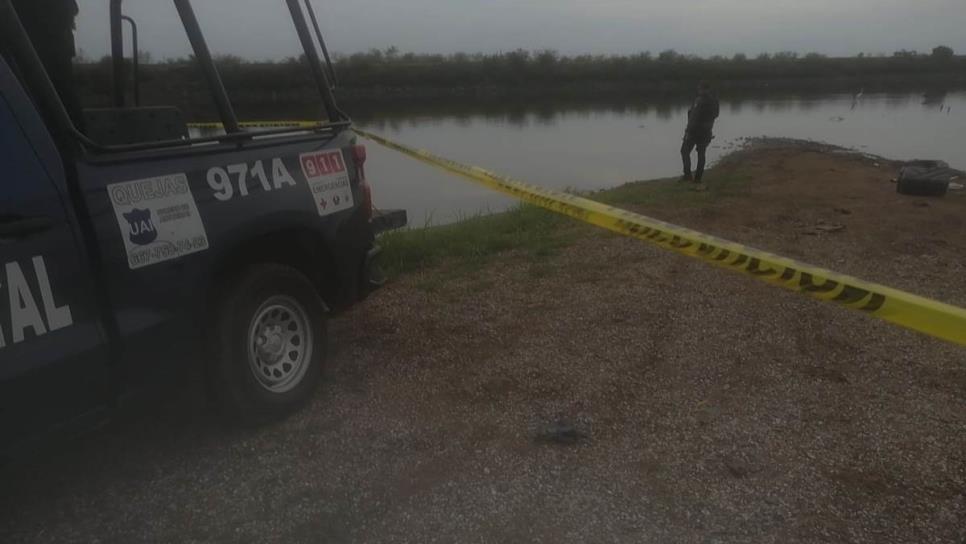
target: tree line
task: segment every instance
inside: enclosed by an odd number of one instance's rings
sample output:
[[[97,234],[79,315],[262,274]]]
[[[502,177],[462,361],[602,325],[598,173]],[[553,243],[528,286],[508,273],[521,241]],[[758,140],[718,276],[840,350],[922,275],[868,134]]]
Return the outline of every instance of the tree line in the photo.
[[[700,57],[668,50],[655,54],[648,52],[626,55],[564,55],[552,50],[481,53],[425,54],[401,53],[396,47],[333,57],[333,69],[343,91],[376,89],[391,94],[394,90],[428,88],[547,88],[603,85],[649,87],[676,87],[703,80],[739,87],[753,83],[798,80],[830,81],[836,79],[861,80],[882,77],[913,81],[923,77],[956,80],[960,85],[966,71],[966,56],[959,56],[948,46],[939,46],[927,53],[902,50],[889,55],[860,54],[852,57],[830,57],[816,53],[776,52],[750,57],[745,55]],[[310,92],[313,84],[302,57],[262,62],[225,54],[215,59],[227,87],[248,96],[259,96]],[[203,91],[204,84],[191,57],[152,62],[148,54],[140,56],[143,86],[161,86],[160,95]],[[83,92],[89,96],[106,96],[110,93],[111,65],[109,57],[95,62],[80,62],[77,70]]]
[[[729,58],[718,56],[704,58],[668,50],[653,55],[649,52],[627,55],[588,55],[566,56],[551,50],[533,52],[522,50],[493,54],[416,55],[412,53],[400,54],[393,48],[335,58],[334,66],[344,84],[351,87],[364,87],[378,85],[394,86],[501,85],[523,85],[535,82],[631,82],[764,79],[952,72],[966,68],[966,58],[956,56],[951,48],[941,45],[928,54],[900,50],[891,56],[864,55],[848,58],[832,58],[816,53],[801,55],[794,52],[765,53],[752,58],[739,54]]]

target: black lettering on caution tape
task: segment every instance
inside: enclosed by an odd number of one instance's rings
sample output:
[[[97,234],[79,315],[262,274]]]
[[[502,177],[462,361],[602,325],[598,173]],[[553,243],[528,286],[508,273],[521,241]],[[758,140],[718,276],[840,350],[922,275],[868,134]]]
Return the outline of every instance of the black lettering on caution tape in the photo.
[[[419,150],[411,149],[381,137],[356,129],[359,134],[392,149],[534,204],[589,223],[631,236],[753,276],[828,301],[871,314],[908,328],[936,336],[966,346],[966,310],[898,291],[888,296],[875,289],[880,286],[841,276],[833,280],[823,270],[803,264],[792,266],[785,264],[786,260],[767,253],[722,241],[727,247],[718,246],[713,237],[568,194],[552,191],[499,176],[481,168],[471,167]],[[894,299],[903,303],[899,305],[889,303]]]

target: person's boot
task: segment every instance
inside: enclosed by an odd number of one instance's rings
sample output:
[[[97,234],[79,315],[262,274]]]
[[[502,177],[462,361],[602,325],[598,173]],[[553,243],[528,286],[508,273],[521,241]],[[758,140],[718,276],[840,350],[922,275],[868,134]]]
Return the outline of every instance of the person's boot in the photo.
[[[694,179],[691,173],[686,173],[677,181],[682,182],[689,182],[694,181]]]

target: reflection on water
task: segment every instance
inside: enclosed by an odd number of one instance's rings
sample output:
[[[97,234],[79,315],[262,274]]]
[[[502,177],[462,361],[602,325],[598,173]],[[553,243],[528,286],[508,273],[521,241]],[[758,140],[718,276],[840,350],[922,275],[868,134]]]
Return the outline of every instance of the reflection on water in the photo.
[[[885,104],[888,109],[893,110],[909,107],[917,96],[918,95],[904,94],[899,94],[895,95],[888,95],[884,97]]]
[[[944,107],[948,93],[944,91],[930,91],[923,95],[922,105],[929,107],[940,108]]]
[[[687,99],[616,101],[587,99],[523,104],[491,100],[411,104],[390,109],[368,110],[361,105],[343,104],[359,125],[416,147],[545,186],[586,190],[604,188],[633,180],[675,176],[680,168],[679,148],[689,104]],[[721,113],[709,157],[713,161],[733,149],[740,138],[764,135],[818,140],[896,159],[928,158],[944,160],[956,167],[965,168],[966,92],[864,95],[856,101],[852,94],[791,96],[723,97]],[[473,214],[503,209],[513,201],[370,143],[367,172],[374,189],[375,203],[382,208],[407,208],[412,224],[443,223]]]
[[[638,103],[603,103],[466,108],[466,105],[378,112],[351,110],[360,125],[403,142],[454,159],[549,187],[588,190],[614,186],[627,181],[675,176],[681,167],[678,150],[686,121],[688,100],[642,101]],[[957,167],[966,168],[964,137],[966,133],[966,92],[926,96],[922,94],[864,95],[854,105],[852,94],[794,97],[764,97],[722,100],[722,113],[708,158],[714,160],[732,150],[740,138],[763,135],[818,140],[896,159],[931,158],[944,160]],[[369,143],[368,172],[374,187],[376,203],[382,207],[404,207],[409,211],[412,224],[444,223],[482,211],[501,210],[513,201]]]

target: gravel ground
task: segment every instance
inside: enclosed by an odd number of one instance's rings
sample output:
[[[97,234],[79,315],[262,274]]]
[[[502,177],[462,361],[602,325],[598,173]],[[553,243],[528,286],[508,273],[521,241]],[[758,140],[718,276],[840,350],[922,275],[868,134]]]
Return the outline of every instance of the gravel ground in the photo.
[[[456,262],[402,278],[333,325],[333,354],[325,386],[307,409],[279,425],[253,430],[226,430],[207,411],[195,392],[29,463],[12,467],[0,476],[0,542],[858,542],[963,543],[966,538],[966,350],[647,246],[588,229],[588,235],[559,255],[535,260],[520,254],[506,254],[470,274]],[[895,196],[890,165],[863,158],[778,147],[744,154],[711,176],[736,168],[752,177],[747,192],[709,207],[644,209],[649,213],[708,232],[966,306],[966,197],[930,201]],[[817,235],[802,234],[817,223],[842,225],[841,230]]]

